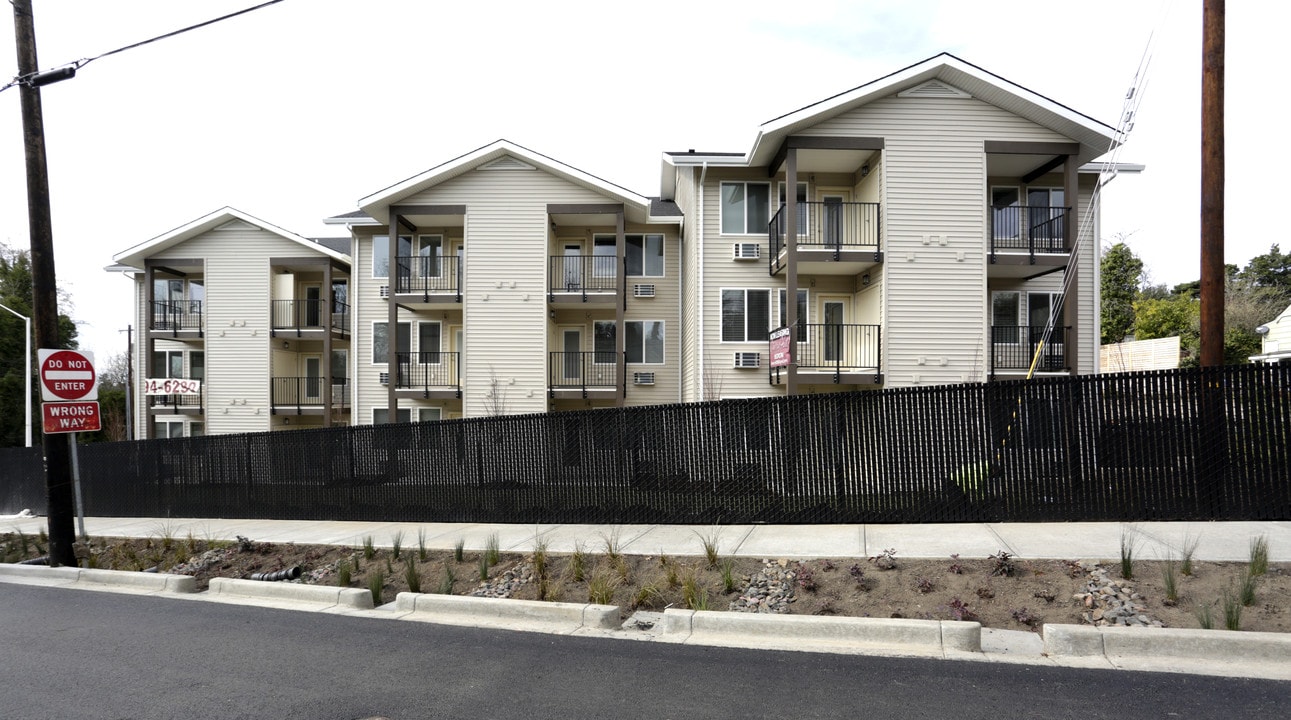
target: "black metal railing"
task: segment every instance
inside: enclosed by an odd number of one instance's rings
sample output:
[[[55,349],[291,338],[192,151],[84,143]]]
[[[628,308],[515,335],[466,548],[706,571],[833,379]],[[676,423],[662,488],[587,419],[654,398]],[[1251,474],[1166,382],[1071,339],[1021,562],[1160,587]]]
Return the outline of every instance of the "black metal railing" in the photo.
[[[799,323],[797,331],[796,366],[801,369],[825,369],[839,372],[877,372],[880,364],[881,350],[881,325]]]
[[[556,294],[567,293],[579,294],[585,301],[590,293],[602,294],[615,293],[619,290],[619,259],[613,255],[566,255],[549,257],[549,276],[550,280],[549,297],[554,299]]]
[[[618,354],[613,351],[549,352],[549,390],[554,391],[560,389],[581,389],[585,394],[588,389],[618,388],[621,383],[617,371]]]
[[[998,250],[1026,250],[1031,253],[1067,253],[1066,224],[1070,209],[1066,207],[1026,206],[1011,206],[990,209],[992,253]]]
[[[203,301],[198,300],[172,300],[168,301],[152,301],[151,329],[171,331],[176,333],[182,330],[202,330]]]
[[[1044,342],[1045,326],[1005,326],[993,325],[991,329],[991,361],[992,375],[997,370],[1029,370],[1039,348],[1040,356],[1036,364],[1036,370],[1042,372],[1070,371],[1066,357],[1066,338],[1069,326],[1059,326],[1052,328],[1047,342]]]
[[[402,389],[419,389],[428,390],[454,389],[460,393],[460,354],[456,352],[435,352],[405,352],[396,353],[397,376],[396,387]]]
[[[825,259],[840,260],[843,252],[861,252],[872,253],[874,262],[881,261],[881,209],[879,203],[835,202],[798,202],[796,242],[800,251],[823,250],[831,252]],[[786,265],[780,256],[786,245],[787,209],[782,204],[768,225],[771,274],[775,274]]]
[[[204,412],[203,393],[192,394],[147,395],[148,408],[159,411],[168,409],[178,413],[181,408],[196,408]]]
[[[459,303],[461,299],[462,258],[457,256],[419,255],[396,257],[395,292],[401,294],[422,294],[427,301],[431,295],[452,295]]]
[[[513,523],[742,524],[1291,520],[1291,364],[1242,365],[1035,379],[464,419],[81,445],[78,461],[86,515],[150,517],[239,517],[314,520]],[[0,514],[46,510],[41,448],[0,448]]]
[[[349,378],[334,378],[328,379],[320,377],[272,377],[271,382],[271,404],[276,412],[289,408],[319,408],[324,406],[326,398],[330,392],[331,406],[333,410],[348,409],[350,405]]]
[[[334,301],[330,318],[331,326],[334,331],[347,334],[350,332],[351,324],[350,306],[347,303]]]

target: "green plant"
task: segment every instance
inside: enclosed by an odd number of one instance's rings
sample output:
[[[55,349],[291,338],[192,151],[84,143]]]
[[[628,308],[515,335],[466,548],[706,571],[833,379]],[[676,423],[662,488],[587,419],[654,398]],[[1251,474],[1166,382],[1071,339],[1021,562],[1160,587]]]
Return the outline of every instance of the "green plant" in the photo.
[[[1262,576],[1266,574],[1268,569],[1268,558],[1269,548],[1267,536],[1261,535],[1250,540],[1249,565],[1249,572],[1251,576]]]
[[[1123,579],[1129,580],[1133,580],[1133,559],[1139,543],[1137,531],[1131,528],[1122,528],[1120,539],[1120,561],[1121,575]]]
[[[367,579],[368,583],[368,588],[371,593],[374,605],[379,606],[383,604],[382,594],[385,582],[385,574],[381,569],[376,569],[369,572]]]
[[[343,587],[350,587],[352,579],[352,573],[350,563],[346,560],[342,559],[338,564],[337,572],[338,580],[338,586]]]
[[[1171,555],[1162,563],[1161,567],[1163,583],[1163,587],[1165,594],[1163,604],[1167,606],[1175,606],[1178,602],[1178,563]]]
[[[665,580],[669,589],[676,589],[681,583],[679,576],[677,566],[675,562],[669,562],[665,569]]]
[[[375,548],[372,536],[366,536],[362,539],[363,555],[365,560],[371,560],[375,555]]]
[[[541,580],[547,580],[548,543],[545,538],[539,536],[536,540],[533,555],[533,562],[534,574]]]
[[[619,584],[612,575],[603,571],[596,571],[588,582],[588,602],[595,604],[608,605],[612,603],[614,595]]]
[[[392,560],[389,556],[386,556],[385,561],[386,575],[394,575],[394,570]]]
[[[1186,534],[1183,542],[1181,563],[1180,566],[1180,573],[1185,576],[1191,576],[1193,573],[1193,559],[1200,540],[1200,536],[1194,536],[1190,534]]]
[[[661,606],[665,600],[662,591],[657,585],[648,583],[639,587],[631,602],[632,609],[645,608],[649,608],[653,609]]]
[[[391,542],[393,558],[396,560],[400,559],[404,534],[402,530],[396,532],[392,535]]]
[[[406,563],[404,576],[410,592],[417,593],[421,593],[421,578],[419,569],[410,557]]]
[[[488,561],[488,556],[485,552],[478,557],[477,568],[478,577],[481,582],[484,582],[488,580],[490,565]]]
[[[1225,628],[1229,630],[1240,630],[1241,618],[1243,605],[1239,597],[1235,595],[1231,592],[1231,588],[1227,588],[1224,592],[1222,600],[1222,606]]]
[[[1254,604],[1256,587],[1258,581],[1258,577],[1253,571],[1250,565],[1241,571],[1238,577],[1238,591],[1237,598],[1241,605],[1248,607]]]
[[[570,560],[570,570],[572,578],[576,582],[583,582],[586,576],[587,559],[583,543],[580,541],[575,541],[574,550]]]
[[[691,609],[699,609],[695,606],[699,601],[701,590],[699,579],[694,571],[688,573],[682,581],[681,587],[684,607]]]
[[[602,533],[602,537],[604,542],[605,552],[609,559],[613,561],[617,560],[622,554],[622,546],[620,536],[620,529],[614,526],[608,534]]]
[[[452,565],[445,563],[444,570],[438,589],[439,594],[449,595],[453,594],[456,577],[455,572]]]
[[[464,559],[464,550],[465,542],[464,538],[459,538],[454,542],[453,555],[455,562],[462,562]]]
[[[714,527],[706,534],[701,534],[696,529],[695,533],[700,539],[704,554],[707,560],[709,569],[717,569],[719,560],[718,547],[720,536],[720,528]]]
[[[425,528],[418,528],[417,538],[418,542],[418,560],[421,562],[425,562],[427,558],[426,533]]]
[[[622,583],[629,583],[631,580],[630,568],[624,555],[620,555],[611,562]]]
[[[493,533],[487,538],[485,554],[486,552],[487,561],[490,566],[498,564],[500,560],[500,541],[498,533]]]
[[[1213,629],[1214,625],[1213,610],[1213,604],[1208,603],[1206,604],[1199,604],[1194,607],[1194,615],[1198,621],[1200,629]]]
[[[187,534],[185,544],[187,552],[190,556],[198,554],[198,544],[191,530]]]
[[[736,585],[734,569],[736,561],[732,558],[724,558],[720,564],[720,570],[723,586],[723,590],[726,594],[730,594],[736,590]]]

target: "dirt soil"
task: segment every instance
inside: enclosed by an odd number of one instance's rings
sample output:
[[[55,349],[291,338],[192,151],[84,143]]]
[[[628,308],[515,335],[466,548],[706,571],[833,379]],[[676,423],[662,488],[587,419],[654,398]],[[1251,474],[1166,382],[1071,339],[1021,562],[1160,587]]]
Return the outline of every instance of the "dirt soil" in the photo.
[[[252,574],[301,567],[301,583],[338,585],[342,569],[348,566],[350,587],[379,588],[378,605],[417,584],[420,591],[467,595],[485,586],[514,598],[572,602],[599,602],[623,606],[625,616],[638,609],[660,611],[671,606],[726,611],[763,568],[793,572],[793,592],[785,607],[790,614],[976,620],[990,628],[1039,630],[1045,623],[1082,624],[1089,609],[1075,595],[1087,592],[1090,575],[1077,560],[1011,559],[1012,574],[1003,574],[997,558],[908,559],[895,552],[895,568],[882,569],[876,558],[839,558],[802,561],[773,558],[718,558],[714,566],[706,557],[615,554],[608,541],[580,555],[548,553],[501,553],[487,568],[488,583],[481,583],[481,566],[488,552],[419,551],[415,540],[404,539],[400,549],[216,541],[160,536],[145,539],[95,538],[77,548],[82,566],[137,571],[156,567],[159,571],[194,575],[201,590],[215,577],[246,578]],[[1203,609],[1209,606],[1214,628],[1225,628],[1225,593],[1236,599],[1245,563],[1194,562],[1189,575],[1177,574],[1177,603],[1166,602],[1162,561],[1134,560],[1132,590],[1142,596],[1143,614],[1169,627],[1198,628]],[[1241,609],[1241,630],[1291,633],[1291,563],[1270,563],[1266,574],[1257,578],[1253,603]],[[0,533],[0,561],[13,562],[41,556],[46,551],[44,537]],[[1113,582],[1122,583],[1119,558],[1100,562]],[[725,582],[724,567],[729,567],[730,583]]]

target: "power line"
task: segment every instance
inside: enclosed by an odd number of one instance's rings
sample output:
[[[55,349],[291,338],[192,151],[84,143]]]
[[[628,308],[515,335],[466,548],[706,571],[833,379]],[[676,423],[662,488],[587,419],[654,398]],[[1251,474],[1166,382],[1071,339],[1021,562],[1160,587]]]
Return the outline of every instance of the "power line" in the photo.
[[[92,57],[80,59],[48,70],[29,73],[15,77],[12,81],[0,87],[0,92],[18,85],[25,85],[37,87],[73,77],[77,70],[96,60],[176,36],[282,2],[284,0],[269,0],[258,5],[247,8],[138,42],[111,50]]]

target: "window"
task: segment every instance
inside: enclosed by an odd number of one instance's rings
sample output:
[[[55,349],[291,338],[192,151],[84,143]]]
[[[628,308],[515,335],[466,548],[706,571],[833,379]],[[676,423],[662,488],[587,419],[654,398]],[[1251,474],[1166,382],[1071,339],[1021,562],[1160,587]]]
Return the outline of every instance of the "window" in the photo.
[[[154,283],[153,298],[154,302],[161,302],[172,303],[178,306],[183,301],[184,295],[184,281],[180,279],[154,279]]]
[[[810,210],[809,206],[802,204],[807,202],[808,196],[808,187],[806,182],[798,182],[797,187],[797,200],[799,204],[797,214],[797,230],[796,237],[803,238],[807,235],[808,225],[807,219]],[[778,185],[778,202],[777,209],[785,207],[787,203],[785,184],[782,180]]]
[[[204,381],[204,351],[192,351],[189,355],[189,361],[190,367],[189,374],[189,378],[195,380]]]
[[[389,415],[387,408],[373,408],[373,424],[384,424],[388,422]],[[408,408],[399,408],[396,414],[396,421],[399,423],[407,423],[411,421],[411,410]]]
[[[616,362],[617,353],[616,348],[616,323],[612,321],[594,321],[594,362],[601,364],[611,364]]]
[[[389,243],[388,236],[376,236],[372,237],[373,261],[372,278],[387,278],[389,274]],[[408,236],[398,236],[397,257],[407,257],[412,255],[412,238]]]
[[[625,323],[626,329],[626,362],[641,364],[664,364],[664,321],[629,321]]]
[[[183,351],[154,351],[150,371],[150,378],[184,378],[183,363]]]
[[[193,422],[189,424],[189,437],[204,437],[205,434],[204,429],[204,422]]]
[[[808,311],[809,306],[808,297],[808,290],[800,288],[797,292],[798,299],[797,304],[797,320],[800,326],[810,323]],[[778,327],[785,327],[787,324],[787,314],[786,305],[787,289],[781,288],[778,293],[779,305],[779,323]],[[805,338],[800,337],[799,341],[805,341]]]
[[[332,286],[333,300],[332,313],[335,314],[348,312],[348,284],[347,280],[334,280]]]
[[[626,263],[628,276],[663,277],[664,273],[664,262],[663,235],[627,235],[626,240]]]
[[[770,289],[722,289],[721,341],[726,342],[747,342],[766,341],[770,328]]]
[[[438,364],[440,360],[441,340],[441,324],[437,322],[418,322],[418,350],[420,363]]]
[[[614,236],[595,236],[593,247],[593,276],[599,278],[614,278],[617,263],[616,248],[616,240]]]
[[[182,421],[166,421],[158,420],[153,422],[153,437],[159,439],[167,439],[180,438],[184,436]]]
[[[770,219],[769,203],[770,197],[770,188],[768,183],[722,182],[720,187],[721,205],[721,232],[725,234],[755,234],[765,232]]]
[[[413,268],[413,273],[416,277],[427,278],[436,278],[441,276],[440,263],[440,258],[443,254],[443,237],[439,235],[423,235],[418,237],[416,254],[418,257]]]
[[[437,407],[432,408],[418,408],[418,422],[440,421],[442,417],[442,409]]]
[[[348,376],[348,350],[344,349],[333,349],[331,355],[331,363],[330,370],[333,384],[344,384],[345,380]]]
[[[1015,343],[1019,341],[1020,293],[1016,291],[997,291],[992,294],[992,335],[995,343]]]
[[[372,363],[379,365],[388,364],[388,335],[386,322],[374,322],[372,336]],[[397,323],[396,353],[410,353],[410,325],[406,322]]]
[[[1050,292],[1028,292],[1028,324],[1034,328],[1042,328],[1048,324],[1052,317],[1055,325],[1061,324],[1061,316],[1062,294]]]

